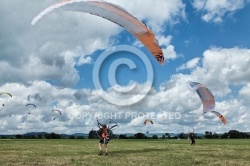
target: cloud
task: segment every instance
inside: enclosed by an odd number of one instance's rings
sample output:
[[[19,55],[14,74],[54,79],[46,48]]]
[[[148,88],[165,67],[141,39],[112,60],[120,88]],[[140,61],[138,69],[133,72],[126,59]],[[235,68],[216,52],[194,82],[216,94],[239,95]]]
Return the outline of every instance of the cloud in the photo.
[[[227,49],[223,48],[216,48],[216,47],[205,51],[203,55],[204,57],[202,60],[202,68],[195,70],[192,74],[198,76],[198,80],[203,80],[206,84],[210,84],[211,87],[216,91],[216,95],[223,97],[231,92],[229,85],[244,84],[249,83],[249,77],[250,71],[248,66],[250,65],[250,58],[249,60],[250,50],[248,49],[240,48],[236,47]]]
[[[176,69],[178,71],[187,69],[191,70],[189,69],[193,69],[198,65],[200,58],[196,57],[197,58],[194,58],[190,60],[185,64],[183,64]]]
[[[181,20],[186,20],[185,5],[181,0],[172,1],[170,0],[160,1],[148,0],[146,4],[145,1],[141,0],[137,0],[132,2],[116,0],[108,0],[109,2],[117,4],[125,8],[126,8],[127,11],[131,13],[138,18],[142,20],[146,20],[147,24],[150,28],[152,28],[153,32],[158,33],[163,32],[166,25],[166,24],[171,25],[173,25],[177,23]]]
[[[229,0],[219,0],[221,1],[213,0],[193,0],[192,4],[193,6],[197,11],[202,13],[202,20],[204,20],[206,22],[210,22],[219,23],[223,22],[223,17],[228,16],[226,15],[231,15],[238,10],[244,7],[250,1],[246,0],[233,0],[235,1]]]
[[[79,81],[80,77],[78,72],[75,67],[92,62],[92,54],[98,50],[103,50],[113,45],[117,36],[123,29],[117,25],[109,21],[99,17],[87,14],[69,12],[55,13],[47,15],[34,26],[31,25],[31,20],[39,13],[47,7],[58,1],[51,1],[47,0],[40,2],[31,1],[25,2],[24,6],[22,1],[14,0],[10,2],[1,1],[0,17],[2,21],[1,32],[6,39],[0,41],[1,59],[0,70],[1,74],[8,72],[9,74],[2,77],[0,83],[2,85],[6,82],[19,82],[26,83],[29,81],[44,80],[48,80],[58,84],[59,86],[68,87],[74,87]],[[163,1],[156,3],[152,0],[145,3],[140,0],[135,2],[117,1],[111,1],[125,8],[135,16],[145,21],[146,20],[155,33],[163,32],[166,23],[175,23],[181,19],[185,19],[185,5],[179,0],[174,2],[170,1]],[[164,51],[168,58],[173,59],[177,56],[172,45],[166,45]],[[16,11],[11,13],[10,8]],[[141,4],[143,4],[144,8],[140,8]],[[164,10],[161,9],[164,5]],[[149,14],[148,10],[152,11]]]
[[[165,60],[166,61],[170,60],[171,59],[173,60],[177,58],[178,56],[175,50],[173,45],[170,44],[172,39],[172,36],[168,35],[169,36],[164,36],[162,35],[157,37],[158,41],[160,44],[162,48]]]
[[[108,47],[113,44],[112,37],[120,32],[122,28],[117,25],[99,17],[86,14],[68,12],[48,15],[34,26],[31,26],[31,19],[46,7],[54,3],[53,1],[33,2],[26,2],[26,5],[22,5],[22,1],[13,1],[10,3],[5,3],[8,1],[1,1],[1,21],[2,19],[1,33],[5,34],[5,40],[0,41],[1,54],[0,61],[1,65],[0,70],[1,74],[8,72],[8,75],[3,75],[0,84],[7,82],[18,82],[27,83],[28,81],[43,80],[50,80],[58,83],[59,86],[64,86],[64,87],[76,85],[80,78],[78,72],[75,67],[87,63],[91,63],[92,59],[91,56],[96,50],[100,50]],[[10,8],[16,11],[14,13],[9,10]]]
[[[154,122],[154,132],[188,132],[189,130],[202,131],[210,130],[218,132],[224,132],[234,128],[246,131],[249,124],[246,119],[250,117],[247,110],[249,103],[247,100],[249,85],[245,84],[239,91],[239,98],[227,99],[216,102],[216,110],[222,114],[227,118],[227,126],[222,125],[219,118],[210,114],[202,115],[202,107],[201,102],[197,94],[189,90],[186,85],[187,80],[202,80],[201,82],[206,84],[212,91],[215,95],[216,100],[222,93],[225,97],[228,93],[223,93],[229,89],[231,84],[227,81],[234,78],[232,72],[230,77],[223,77],[224,80],[215,79],[214,77],[208,77],[205,75],[212,75],[215,69],[218,76],[228,73],[222,71],[226,68],[232,66],[232,63],[237,66],[243,67],[248,64],[247,58],[250,50],[237,48],[226,49],[220,48],[212,48],[205,51],[200,66],[193,69],[189,76],[181,73],[173,75],[170,80],[161,85],[160,90],[157,91],[153,89],[148,94],[145,99],[138,103],[127,107],[118,107],[108,103],[99,95],[97,90],[92,90],[86,89],[76,90],[69,88],[57,88],[43,81],[32,82],[28,85],[16,84],[6,84],[0,87],[1,91],[9,90],[13,95],[12,99],[1,98],[1,101],[5,102],[6,106],[1,111],[1,133],[24,133],[30,131],[45,131],[71,133],[91,130],[95,125],[95,117],[113,117],[119,124],[123,132],[138,132],[150,130],[150,128],[142,128],[141,124],[145,118],[151,118]],[[32,116],[28,116],[26,108],[23,106],[28,102],[34,102],[39,108],[32,113],[36,114],[36,120],[32,120]],[[63,115],[55,120],[51,110],[55,108],[62,110]],[[235,79],[235,84],[244,84],[247,78],[239,77],[241,80]],[[236,53],[238,54],[237,61],[230,56]],[[216,65],[217,61],[221,64],[211,69],[210,65]],[[172,118],[176,115],[180,115],[180,118]],[[15,125],[8,125],[15,120]],[[243,73],[242,68],[236,72]],[[206,73],[203,77],[204,70]]]
[[[204,51],[202,56],[190,60],[176,69],[180,72],[174,74],[157,89],[151,89],[146,98],[136,104],[125,107],[118,107],[107,102],[99,95],[98,90],[85,88],[79,89],[72,88],[79,82],[81,76],[77,68],[82,65],[94,62],[94,53],[114,45],[117,38],[123,29],[110,21],[91,15],[76,13],[64,13],[48,15],[35,26],[30,25],[32,18],[48,6],[56,2],[51,0],[37,1],[25,1],[15,0],[10,1],[4,0],[0,4],[1,34],[5,39],[0,41],[0,91],[13,93],[13,98],[0,97],[0,103],[5,103],[0,112],[0,134],[23,133],[33,131],[43,131],[61,133],[87,132],[96,126],[96,116],[104,116],[116,118],[122,132],[143,132],[150,128],[142,128],[140,124],[149,116],[154,120],[154,132],[187,132],[193,129],[200,132],[211,130],[218,132],[225,132],[233,128],[243,131],[247,131],[249,127],[249,100],[250,51],[246,48],[235,47],[231,48],[224,48],[212,47]],[[178,57],[174,47],[171,43],[173,36],[162,35],[168,25],[173,26],[181,20],[186,20],[185,7],[181,0],[175,1],[170,0],[156,2],[152,0],[145,2],[141,0],[130,2],[117,0],[112,2],[120,5],[140,19],[145,20],[156,34],[159,41],[163,48],[166,59],[174,59]],[[227,117],[227,125],[223,126],[218,117],[208,114],[203,116],[201,103],[198,95],[187,88],[186,84],[188,80],[198,81],[207,85],[215,95],[216,101],[216,110]],[[242,8],[240,0],[232,4],[228,1],[217,2],[209,1],[193,1],[194,7],[199,11],[204,12],[204,20],[217,22],[225,16]],[[38,107],[33,110],[31,115],[28,115],[27,103],[35,103]],[[62,116],[56,116],[51,109],[58,109],[62,111]],[[180,73],[183,69],[190,70],[189,74]],[[139,89],[144,84],[137,84]],[[181,114],[179,118],[173,116]],[[110,94],[115,93],[109,89]]]

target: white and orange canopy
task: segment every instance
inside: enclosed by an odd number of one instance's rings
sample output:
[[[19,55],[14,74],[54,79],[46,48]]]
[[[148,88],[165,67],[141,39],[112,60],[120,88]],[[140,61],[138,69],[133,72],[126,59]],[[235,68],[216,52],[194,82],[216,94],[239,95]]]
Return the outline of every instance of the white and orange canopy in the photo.
[[[87,13],[102,17],[115,23],[119,25],[135,36],[150,52],[156,59],[160,64],[164,64],[164,57],[163,52],[156,39],[152,31],[141,21],[129,13],[123,8],[117,5],[111,3],[98,0],[64,0],[49,7],[44,10],[33,19],[31,24],[34,25],[47,14],[62,11],[69,11]]]

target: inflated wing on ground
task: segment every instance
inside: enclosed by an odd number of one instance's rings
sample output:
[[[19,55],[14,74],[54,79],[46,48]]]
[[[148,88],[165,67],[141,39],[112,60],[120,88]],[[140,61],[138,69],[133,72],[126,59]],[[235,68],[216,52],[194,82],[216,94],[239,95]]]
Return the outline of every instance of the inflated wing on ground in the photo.
[[[81,0],[67,0],[55,4],[47,8],[38,15],[33,19],[31,24],[33,25],[42,18],[43,18],[43,16],[53,12],[66,11],[70,11],[86,13],[92,14],[106,19],[119,25],[135,36],[151,53],[157,60],[160,64],[164,64],[164,59],[163,52],[156,39],[155,36],[151,30],[141,21],[129,13],[124,9],[121,7],[114,4],[102,1],[95,0],[91,1]]]

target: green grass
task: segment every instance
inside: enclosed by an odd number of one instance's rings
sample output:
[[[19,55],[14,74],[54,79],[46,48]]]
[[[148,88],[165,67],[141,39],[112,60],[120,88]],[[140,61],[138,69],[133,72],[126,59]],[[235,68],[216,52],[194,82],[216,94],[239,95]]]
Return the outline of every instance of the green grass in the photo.
[[[159,166],[172,166],[177,165],[186,166],[196,165],[227,166],[240,165],[250,166],[250,139],[235,140],[233,139],[216,139],[218,140],[208,139],[196,140],[196,146],[190,146],[190,141],[186,140],[136,140],[115,140],[109,144],[109,156],[98,156],[98,140],[50,140],[46,139],[40,140],[27,140],[23,139],[19,140],[15,139],[2,139],[0,142],[0,165],[42,165],[46,166],[59,165],[73,165],[86,166],[90,165],[99,166],[122,166],[124,165],[129,166],[133,165],[140,166],[150,166],[154,165]]]

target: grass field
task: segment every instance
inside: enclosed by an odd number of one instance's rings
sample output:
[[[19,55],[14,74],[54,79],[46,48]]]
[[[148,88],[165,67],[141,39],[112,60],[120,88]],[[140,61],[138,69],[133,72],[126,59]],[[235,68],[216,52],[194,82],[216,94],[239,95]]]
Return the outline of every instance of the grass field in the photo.
[[[190,141],[186,140],[136,140],[115,140],[109,144],[109,156],[98,156],[98,140],[81,139],[77,140],[50,140],[46,139],[40,140],[29,140],[23,139],[19,140],[15,139],[2,139],[0,142],[0,165],[42,165],[46,166],[59,165],[86,165],[117,166],[127,166],[136,165],[147,166],[156,165],[171,166],[178,165],[182,166],[186,165],[190,166],[199,165],[206,165],[231,166],[235,165],[240,166],[250,166],[250,139],[235,140],[233,139],[216,139],[218,140],[200,139],[196,139],[196,146],[190,146]]]

